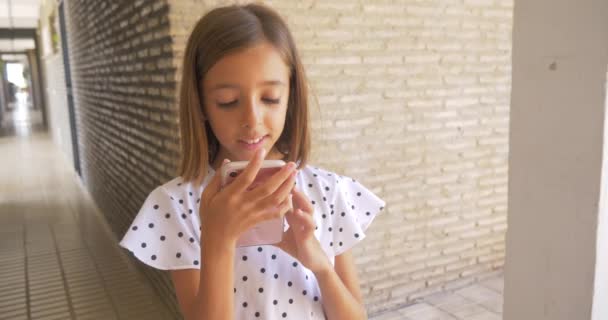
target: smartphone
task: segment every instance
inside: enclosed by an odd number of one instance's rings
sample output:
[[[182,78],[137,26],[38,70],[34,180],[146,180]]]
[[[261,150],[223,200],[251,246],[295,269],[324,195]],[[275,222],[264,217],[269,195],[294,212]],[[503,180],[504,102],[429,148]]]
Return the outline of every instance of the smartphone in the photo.
[[[284,229],[284,218],[274,218],[269,220],[263,221],[255,225],[243,233],[237,241],[236,246],[239,247],[260,245],[275,244],[281,242]],[[253,190],[281,169],[286,163],[281,160],[264,160],[254,180],[247,190]],[[231,183],[247,166],[250,161],[236,161],[227,163],[221,167],[221,184],[222,188]],[[294,208],[289,198],[289,207]]]

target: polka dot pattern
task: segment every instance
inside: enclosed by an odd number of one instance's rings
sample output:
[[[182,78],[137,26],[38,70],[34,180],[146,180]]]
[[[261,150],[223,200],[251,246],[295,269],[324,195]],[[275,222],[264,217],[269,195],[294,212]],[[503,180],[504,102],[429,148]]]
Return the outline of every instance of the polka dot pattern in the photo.
[[[188,212],[188,206],[193,208],[197,207],[193,201],[187,198],[180,204],[178,199],[185,198],[182,193],[188,192],[186,185],[179,186],[175,184],[182,179],[177,178],[163,185],[158,187],[149,194],[124,237],[120,242],[121,246],[131,251],[133,255],[143,262],[155,268],[163,270],[193,268],[199,268],[200,248],[200,224],[198,215],[187,215],[183,212]],[[135,242],[138,246],[134,247]]]
[[[234,301],[235,319],[297,319],[302,315],[310,315],[309,319],[325,319],[322,305],[323,301],[317,281],[313,273],[288,254],[270,244],[237,248],[234,263]],[[196,187],[178,177],[153,190],[147,198],[120,243],[130,254],[149,266],[162,270],[197,269],[206,261],[200,261],[200,220],[199,215],[200,195],[216,171],[210,168],[209,175],[200,187]],[[308,165],[298,172],[296,187],[307,195],[315,210],[313,216],[316,226],[314,234],[333,264],[336,256],[346,251],[365,238],[365,231],[377,214],[384,208],[385,202],[354,179]],[[285,219],[285,230],[289,227]]]

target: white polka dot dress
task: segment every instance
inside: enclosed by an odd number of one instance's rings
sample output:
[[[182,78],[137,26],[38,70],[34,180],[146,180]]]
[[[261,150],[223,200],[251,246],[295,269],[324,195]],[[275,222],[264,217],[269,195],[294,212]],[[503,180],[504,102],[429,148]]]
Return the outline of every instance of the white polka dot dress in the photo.
[[[320,290],[314,274],[293,257],[272,245],[237,247],[234,263],[234,303],[235,319],[325,319]],[[161,270],[199,269],[202,262],[200,258],[200,220],[198,214],[201,193],[216,171],[210,168],[209,175],[198,189],[190,183],[185,183],[178,177],[153,190],[148,197],[121,241],[120,246],[124,247],[145,264]],[[300,170],[296,179],[296,188],[306,194],[315,208],[314,217],[316,228],[314,233],[333,265],[334,257],[346,251],[365,238],[365,231],[378,213],[384,208],[385,202],[354,179],[315,167],[306,166]]]

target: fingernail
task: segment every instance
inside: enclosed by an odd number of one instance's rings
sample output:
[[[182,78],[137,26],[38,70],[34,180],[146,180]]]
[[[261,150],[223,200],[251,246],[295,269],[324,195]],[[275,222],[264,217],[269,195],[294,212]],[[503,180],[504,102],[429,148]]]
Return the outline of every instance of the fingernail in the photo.
[[[265,148],[261,148],[261,150],[259,152],[259,157],[262,159],[264,159],[266,151]]]

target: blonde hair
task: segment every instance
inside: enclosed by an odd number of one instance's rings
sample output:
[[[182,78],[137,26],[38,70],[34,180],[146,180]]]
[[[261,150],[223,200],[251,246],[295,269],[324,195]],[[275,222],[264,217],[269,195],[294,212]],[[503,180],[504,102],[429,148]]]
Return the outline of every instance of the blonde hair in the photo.
[[[293,39],[285,22],[274,10],[260,4],[247,4],[214,8],[203,16],[196,24],[188,40],[184,56],[181,82],[179,108],[181,158],[178,172],[185,181],[193,181],[200,184],[207,174],[210,164],[214,162],[219,150],[219,142],[205,118],[203,108],[204,99],[201,85],[205,75],[214,64],[226,55],[266,41],[276,48],[290,70],[290,89],[284,129],[276,144],[277,149],[286,155],[283,160],[297,162],[300,169],[307,164],[310,146],[310,135],[308,127],[308,87],[304,70]]]

